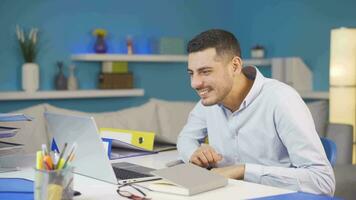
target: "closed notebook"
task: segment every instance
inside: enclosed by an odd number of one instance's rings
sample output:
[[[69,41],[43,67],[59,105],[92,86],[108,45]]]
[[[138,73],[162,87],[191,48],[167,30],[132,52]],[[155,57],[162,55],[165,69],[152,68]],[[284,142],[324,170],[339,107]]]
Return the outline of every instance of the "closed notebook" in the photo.
[[[148,185],[149,189],[150,189],[156,192],[161,192],[170,193],[189,196],[222,187],[228,185],[228,179],[222,176],[205,169],[192,164],[183,164],[177,165],[173,167],[156,170],[151,172],[153,174],[163,179],[162,180],[156,181]]]

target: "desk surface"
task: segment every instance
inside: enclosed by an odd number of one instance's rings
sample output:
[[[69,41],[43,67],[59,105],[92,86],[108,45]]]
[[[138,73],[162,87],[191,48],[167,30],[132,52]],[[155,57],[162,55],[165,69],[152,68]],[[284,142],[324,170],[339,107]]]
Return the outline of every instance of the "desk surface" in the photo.
[[[207,200],[212,199],[229,199],[232,197],[235,199],[255,198],[274,195],[292,193],[296,191],[292,191],[248,182],[235,180],[229,180],[228,186],[215,190],[203,193],[188,197],[159,193],[155,192],[149,194],[155,199],[190,199],[198,200],[202,199]],[[91,200],[98,199],[124,199],[116,193],[117,186],[112,184],[76,174],[74,178],[74,189],[80,191],[83,195],[73,198],[78,200],[81,199]],[[153,168],[164,168],[167,162],[177,159],[177,151],[168,151],[150,155],[116,160],[112,162],[117,162],[124,161],[142,165]],[[25,169],[20,171],[4,173],[0,173],[0,177],[19,177],[33,180],[34,176],[33,169]]]

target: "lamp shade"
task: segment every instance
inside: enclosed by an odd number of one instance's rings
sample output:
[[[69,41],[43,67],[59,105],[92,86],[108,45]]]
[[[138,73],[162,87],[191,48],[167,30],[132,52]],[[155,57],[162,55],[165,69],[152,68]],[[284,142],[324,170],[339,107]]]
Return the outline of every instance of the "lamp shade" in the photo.
[[[333,123],[352,124],[354,131],[354,143],[356,136],[356,28],[340,28],[331,30],[330,55],[330,76],[329,109],[329,121]],[[353,159],[353,163],[356,163],[356,147],[354,144]]]
[[[338,29],[334,29],[331,31],[330,64],[330,85],[341,86],[356,86],[356,28],[340,28]]]

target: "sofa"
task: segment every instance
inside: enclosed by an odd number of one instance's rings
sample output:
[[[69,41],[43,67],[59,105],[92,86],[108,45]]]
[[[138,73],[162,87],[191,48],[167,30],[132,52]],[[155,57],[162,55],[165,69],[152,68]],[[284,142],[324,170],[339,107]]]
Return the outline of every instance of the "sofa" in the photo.
[[[151,99],[146,103],[139,106],[110,112],[96,113],[89,113],[61,108],[48,104],[42,104],[15,111],[17,113],[25,113],[35,118],[32,122],[12,123],[6,123],[20,128],[19,132],[15,137],[6,139],[9,142],[15,142],[24,144],[24,153],[32,153],[39,149],[41,144],[50,142],[51,134],[47,132],[45,121],[43,115],[44,111],[83,116],[93,116],[99,128],[105,127],[126,129],[130,129],[156,132],[155,141],[160,142],[175,144],[177,140],[177,136],[184,125],[189,114],[195,104],[194,102],[172,101],[168,101],[156,99]],[[352,126],[341,124],[332,124],[328,123],[328,101],[316,101],[306,103],[313,117],[317,131],[320,136],[329,138],[335,142],[337,146],[337,160],[334,169],[336,180],[336,189],[335,196],[347,199],[352,199],[356,198],[356,165],[352,165]]]

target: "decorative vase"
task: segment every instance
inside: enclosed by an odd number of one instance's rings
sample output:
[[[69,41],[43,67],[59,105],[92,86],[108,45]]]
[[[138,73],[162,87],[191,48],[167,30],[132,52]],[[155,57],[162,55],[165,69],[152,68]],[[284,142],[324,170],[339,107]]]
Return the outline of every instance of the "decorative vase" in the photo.
[[[22,66],[22,89],[27,92],[34,92],[38,90],[39,88],[39,67],[37,63],[24,63]]]
[[[94,46],[94,49],[96,53],[106,53],[107,51],[107,46],[105,41],[104,36],[98,35]]]
[[[67,80],[65,76],[64,77],[63,68],[63,62],[57,62],[58,72],[55,78],[55,89],[58,90],[66,90],[67,88]]]
[[[67,84],[68,90],[77,90],[78,88],[77,78],[75,76],[75,65],[71,65],[69,68],[69,72],[70,72],[68,79],[68,83]]]

